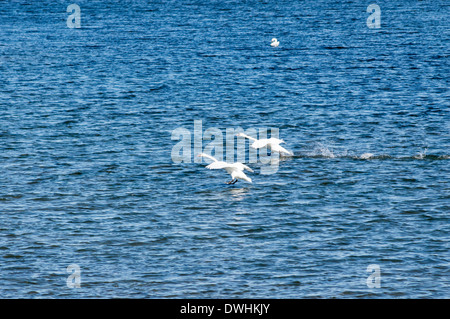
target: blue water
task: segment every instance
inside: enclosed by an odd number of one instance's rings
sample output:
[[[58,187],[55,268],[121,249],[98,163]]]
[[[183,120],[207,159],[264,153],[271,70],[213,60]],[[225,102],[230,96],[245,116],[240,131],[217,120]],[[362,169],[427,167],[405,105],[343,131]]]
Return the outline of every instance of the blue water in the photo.
[[[0,298],[450,298],[449,236],[450,188],[449,1],[376,1],[381,9],[381,28],[368,28],[366,7],[374,1],[123,1],[82,1],[75,1],[81,9],[81,29],[66,26],[68,1],[1,1],[0,10]],[[181,127],[194,134],[194,121],[202,121],[202,132],[214,127],[224,134],[228,128],[276,128],[295,156],[281,160],[276,174],[261,175],[262,162],[250,163],[252,183],[225,184],[230,178],[225,171],[205,170],[206,162],[189,161],[176,164],[170,154],[177,141],[172,139],[172,132]],[[74,264],[80,268],[80,288],[69,288],[67,266]],[[380,266],[380,288],[367,286],[368,265]],[[281,42],[277,49],[268,45],[274,36]],[[360,158],[365,152],[374,154],[366,159]]]

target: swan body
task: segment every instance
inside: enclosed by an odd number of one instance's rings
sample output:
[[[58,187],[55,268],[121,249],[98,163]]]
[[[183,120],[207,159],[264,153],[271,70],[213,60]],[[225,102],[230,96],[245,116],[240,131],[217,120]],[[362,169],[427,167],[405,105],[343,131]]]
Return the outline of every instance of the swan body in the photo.
[[[272,38],[270,46],[271,45],[273,47],[278,47],[279,43],[279,42],[276,38]]]
[[[240,179],[244,180],[252,184],[252,180],[244,173],[244,169],[252,172],[254,171],[246,165],[239,162],[233,163],[228,163],[221,161],[219,161],[213,157],[204,153],[202,153],[197,156],[201,157],[205,157],[214,161],[210,164],[205,167],[211,169],[224,169],[231,175],[232,179],[231,181],[227,182],[227,184],[234,184]]]
[[[293,156],[294,154],[290,151],[279,145],[279,144],[284,143],[285,143],[284,140],[276,138],[262,139],[258,140],[254,138],[243,133],[240,133],[236,135],[242,137],[244,137],[254,142],[251,145],[252,148],[257,149],[262,148],[266,146],[273,152],[277,152],[283,155],[288,155]]]
[[[373,157],[375,155],[371,153],[365,153],[361,155],[360,158],[361,159],[369,159]]]

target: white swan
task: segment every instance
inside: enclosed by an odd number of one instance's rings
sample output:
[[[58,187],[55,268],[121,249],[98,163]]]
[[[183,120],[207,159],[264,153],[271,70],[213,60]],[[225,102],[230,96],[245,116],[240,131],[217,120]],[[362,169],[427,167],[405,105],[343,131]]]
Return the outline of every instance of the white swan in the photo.
[[[294,154],[281,146],[278,144],[285,143],[284,140],[278,139],[277,138],[263,139],[258,140],[254,138],[243,133],[240,133],[235,136],[238,136],[246,138],[247,138],[253,141],[251,145],[252,148],[257,149],[262,148],[266,146],[273,152],[277,152],[281,154],[293,156]]]
[[[270,46],[271,45],[273,47],[278,47],[279,43],[279,42],[276,38],[272,38]]]
[[[375,155],[372,153],[365,153],[361,155],[360,158],[361,159],[369,159],[373,157]]]
[[[228,163],[221,161],[219,161],[213,157],[204,153],[202,153],[197,156],[200,157],[206,157],[214,161],[212,163],[206,166],[206,168],[213,169],[225,169],[230,175],[231,173],[232,180],[225,183],[230,184],[234,184],[240,179],[244,180],[252,184],[252,180],[243,172],[245,169],[253,173],[253,170],[244,164],[239,162],[233,163]]]

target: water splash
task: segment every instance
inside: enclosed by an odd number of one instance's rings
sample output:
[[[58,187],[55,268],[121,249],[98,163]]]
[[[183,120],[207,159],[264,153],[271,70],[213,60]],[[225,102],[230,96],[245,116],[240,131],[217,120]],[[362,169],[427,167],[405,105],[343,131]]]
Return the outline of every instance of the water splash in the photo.
[[[361,154],[357,151],[349,151],[344,149],[343,151],[337,151],[321,143],[318,143],[309,150],[297,152],[294,153],[294,158],[319,158],[342,159],[369,160],[384,160],[388,159],[395,160],[425,160],[423,159],[432,160],[446,160],[450,159],[450,155],[428,154],[428,147],[426,147],[421,151],[417,154],[413,155],[401,156],[390,155],[385,153],[377,154],[369,152],[365,152]]]
[[[307,153],[307,156],[314,157],[334,158],[336,158],[336,156],[333,151],[328,148],[328,147],[321,143],[318,143],[318,144],[314,146],[313,150]]]
[[[422,152],[418,152],[420,153],[412,157],[415,159],[425,159],[428,148],[425,148]]]

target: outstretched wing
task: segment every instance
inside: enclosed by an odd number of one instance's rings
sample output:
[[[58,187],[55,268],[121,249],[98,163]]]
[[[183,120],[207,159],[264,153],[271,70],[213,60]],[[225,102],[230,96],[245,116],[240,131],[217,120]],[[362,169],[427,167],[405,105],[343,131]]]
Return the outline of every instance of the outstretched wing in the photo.
[[[238,170],[243,171],[244,169],[249,171],[252,172],[254,171],[251,168],[244,164],[239,162],[235,162],[237,163],[230,164],[230,167],[234,167],[233,168]]]
[[[228,163],[221,161],[216,161],[206,166],[206,168],[211,169],[223,169],[230,166]]]
[[[277,144],[273,145],[271,145],[271,150],[275,152],[279,152],[280,154],[289,155],[293,156],[294,154],[290,151]]]
[[[254,142],[251,146],[252,148],[257,149],[265,147],[269,142],[269,140],[267,139],[260,139],[262,140],[258,140]]]
[[[278,144],[285,143],[285,141],[281,139],[275,138],[273,138],[273,137],[269,139],[269,143]]]

